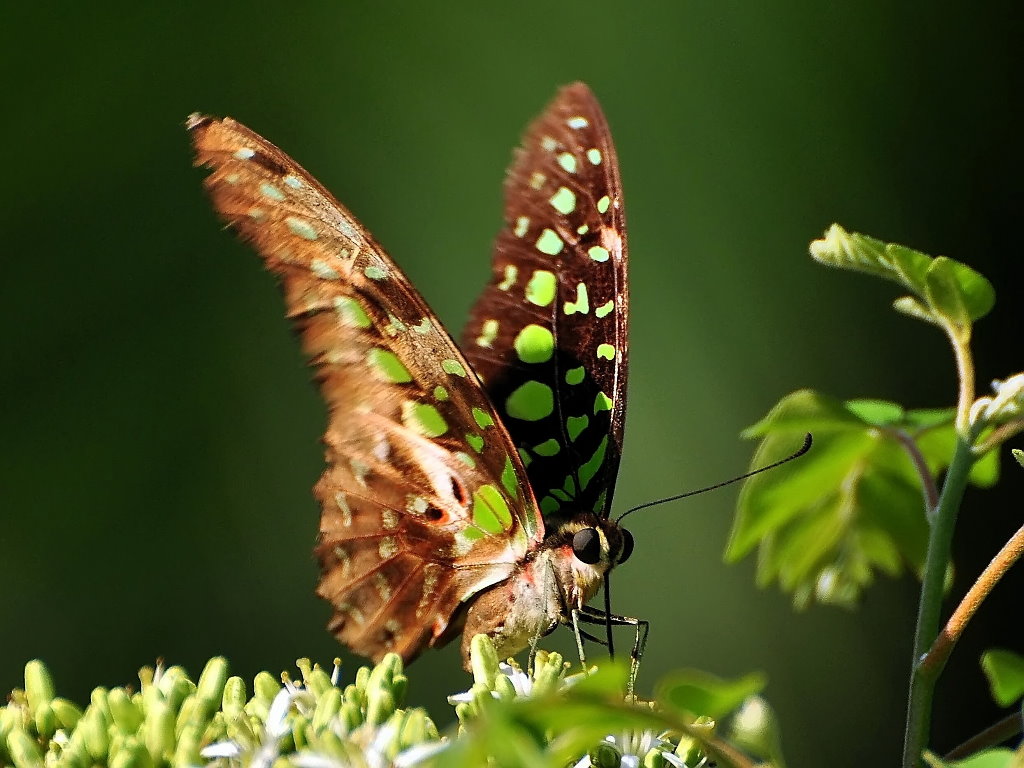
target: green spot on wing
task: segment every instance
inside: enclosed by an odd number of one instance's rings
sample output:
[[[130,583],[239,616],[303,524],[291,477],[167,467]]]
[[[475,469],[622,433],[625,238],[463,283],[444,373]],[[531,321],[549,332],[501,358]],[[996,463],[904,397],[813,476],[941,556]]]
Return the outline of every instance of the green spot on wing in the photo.
[[[476,453],[480,453],[482,452],[485,442],[483,437],[474,433],[467,433],[465,437],[466,441]]]
[[[585,377],[585,368],[581,366],[566,371],[565,378],[566,383],[570,385],[576,385],[581,383]]]
[[[484,484],[474,493],[473,522],[477,527],[490,534],[499,534],[512,527],[512,516],[507,503],[497,488],[490,484]]]
[[[606,316],[611,313],[614,308],[614,300],[610,300],[603,305],[595,309],[595,314],[598,318],[602,318]]]
[[[456,458],[457,458],[469,467],[475,469],[477,465],[475,459],[469,454],[465,452],[460,451],[455,453]]]
[[[603,392],[599,392],[595,397],[594,410],[595,415],[603,411],[612,411],[613,403],[612,399]]]
[[[285,194],[279,189],[272,184],[266,182],[262,182],[259,188],[262,195],[276,202],[283,202],[286,198]]]
[[[506,461],[501,476],[501,481],[503,485],[513,499],[518,498],[519,485],[510,456],[506,456]]]
[[[504,279],[498,286],[502,291],[507,291],[514,283],[518,273],[518,268],[514,265],[506,265],[504,268]]]
[[[520,360],[525,363],[542,363],[551,359],[554,349],[554,338],[551,330],[536,324],[531,324],[524,327],[515,338],[514,347]]]
[[[564,302],[564,314],[571,315],[575,313],[586,314],[589,312],[589,300],[587,286],[581,282],[577,284],[577,296],[575,302]]]
[[[572,191],[565,187],[560,187],[556,193],[551,197],[549,201],[553,208],[563,215],[567,215],[575,209],[576,203],[576,196]]]
[[[449,428],[444,418],[434,406],[412,401],[404,401],[402,409],[402,419],[404,424],[424,436],[430,438],[435,438],[445,434]]]
[[[371,322],[362,306],[357,300],[347,296],[341,296],[334,299],[335,310],[341,317],[345,323],[353,327],[362,328],[370,328]]]
[[[544,254],[554,256],[561,252],[564,246],[564,242],[554,231],[549,228],[545,228],[542,232],[536,243],[537,250]]]
[[[613,360],[616,354],[614,345],[603,343],[598,346],[596,353],[599,359]]]
[[[385,276],[384,270],[377,266],[370,265],[364,268],[364,273],[367,278],[374,280],[382,280]]]
[[[540,506],[542,513],[550,514],[558,511],[561,505],[558,500],[551,496],[544,496],[540,502]]]
[[[475,342],[480,346],[487,347],[491,347],[497,335],[499,328],[499,322],[495,319],[487,319],[482,323],[481,332]]]
[[[580,487],[585,489],[589,484],[604,461],[609,437],[605,436],[592,456],[588,461],[579,468]]]
[[[589,417],[586,415],[575,417],[571,416],[566,419],[566,427],[570,440],[575,441],[579,434],[589,425]]]
[[[441,367],[443,371],[451,375],[456,375],[462,377],[466,377],[466,371],[463,365],[459,361],[452,359],[446,359],[441,362]]]
[[[607,249],[601,246],[593,246],[588,249],[588,254],[591,259],[597,262],[606,262],[609,258],[609,253]]]
[[[509,416],[526,421],[537,421],[551,414],[554,408],[554,396],[551,387],[539,381],[531,380],[525,382],[510,394],[505,402],[506,411]]]
[[[474,419],[480,428],[483,429],[493,426],[494,422],[490,414],[484,410],[478,407],[473,407],[472,411]]]
[[[561,446],[559,442],[553,438],[551,438],[533,447],[533,451],[538,455],[548,457],[556,455],[561,450]]]
[[[532,275],[525,289],[525,295],[528,301],[538,306],[549,306],[555,297],[556,281],[554,273],[546,270],[535,270]]]
[[[448,390],[444,387],[439,385],[434,388],[434,396],[437,400],[442,401],[446,401],[449,399],[449,395]]]
[[[367,353],[368,362],[381,379],[394,383],[407,383],[413,380],[408,370],[394,353],[388,350],[377,348],[371,348]]]
[[[312,241],[317,239],[318,234],[314,227],[304,220],[289,215],[285,220],[286,225],[292,233],[304,239]]]

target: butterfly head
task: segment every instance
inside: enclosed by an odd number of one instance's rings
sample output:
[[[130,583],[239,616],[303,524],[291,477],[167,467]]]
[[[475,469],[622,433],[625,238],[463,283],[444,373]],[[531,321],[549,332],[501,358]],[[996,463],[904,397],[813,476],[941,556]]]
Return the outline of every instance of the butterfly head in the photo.
[[[566,571],[564,584],[572,584],[575,588],[574,601],[582,605],[596,593],[608,571],[628,559],[633,549],[633,536],[613,520],[586,513],[579,515],[560,525],[547,541],[552,550],[558,554],[562,570]]]

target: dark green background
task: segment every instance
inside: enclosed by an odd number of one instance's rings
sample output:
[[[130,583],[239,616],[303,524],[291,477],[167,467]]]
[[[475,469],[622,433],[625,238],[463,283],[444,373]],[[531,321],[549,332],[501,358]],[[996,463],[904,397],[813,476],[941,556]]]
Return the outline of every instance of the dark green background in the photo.
[[[584,78],[601,98],[618,144],[631,230],[632,320],[630,413],[617,508],[721,480],[746,468],[752,448],[736,436],[784,393],[807,385],[844,397],[880,396],[918,407],[950,404],[956,392],[952,364],[939,333],[887,309],[895,288],[813,265],[806,248],[831,222],[970,263],[994,280],[1000,304],[977,328],[980,382],[1019,370],[1021,145],[1019,44],[1006,5],[902,4],[881,0],[840,4],[788,1],[768,4],[735,2],[259,3],[64,4],[60,13],[4,2],[0,24],[0,69],[3,79],[0,309],[4,331],[0,382],[0,692],[18,684],[23,662],[38,655],[54,668],[62,694],[83,698],[92,685],[123,683],[158,654],[195,672],[209,655],[226,654],[239,674],[287,667],[300,654],[328,662],[339,650],[323,628],[328,608],[312,595],[317,511],[309,490],[321,470],[322,408],[285,322],[276,289],[253,255],[220,230],[201,191],[181,122],[193,109],[237,117],[281,146],[318,176],[382,241],[450,327],[457,329],[487,276],[490,242],[500,222],[500,178],[519,133],[562,83]],[[727,675],[766,670],[792,766],[896,763],[916,592],[911,580],[880,580],[857,613],[819,608],[794,616],[784,596],[753,587],[753,561],[729,568],[720,562],[736,492],[733,488],[632,517],[638,553],[616,576],[615,607],[654,624],[640,685],[684,664]],[[945,749],[996,717],[976,668],[977,651],[988,642],[1021,647],[1010,626],[1022,586],[1018,577],[984,611],[940,689],[935,744]],[[1019,474],[1009,473],[1004,492],[971,493],[964,510],[957,593],[1019,523]],[[447,720],[440,696],[468,685],[452,651],[428,653],[415,665],[413,697]]]

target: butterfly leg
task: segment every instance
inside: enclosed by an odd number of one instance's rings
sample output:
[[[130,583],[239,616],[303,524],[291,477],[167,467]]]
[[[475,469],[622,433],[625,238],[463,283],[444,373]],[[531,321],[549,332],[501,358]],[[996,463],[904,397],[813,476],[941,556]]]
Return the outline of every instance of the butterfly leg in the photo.
[[[609,623],[613,626],[630,626],[635,628],[635,637],[630,656],[630,671],[627,692],[627,697],[632,698],[639,669],[639,665],[646,646],[650,626],[647,620],[640,619],[612,614],[607,614],[603,611],[585,605],[580,611],[579,620],[587,623],[604,625]]]
[[[583,642],[583,637],[584,633],[580,627],[581,618],[583,614],[579,609],[573,608],[571,612],[572,627],[576,642],[580,662],[584,672],[587,672],[586,657]]]

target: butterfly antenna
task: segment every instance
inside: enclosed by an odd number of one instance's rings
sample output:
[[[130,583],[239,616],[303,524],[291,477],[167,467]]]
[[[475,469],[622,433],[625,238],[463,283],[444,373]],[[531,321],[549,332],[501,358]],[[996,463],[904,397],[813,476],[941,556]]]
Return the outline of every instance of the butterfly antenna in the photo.
[[[617,524],[626,516],[636,511],[650,507],[715,490],[775,468],[781,465],[798,458],[808,452],[812,445],[812,433],[807,433],[802,446],[798,451],[780,460],[725,481],[696,490],[648,502],[629,509],[616,519]]]

